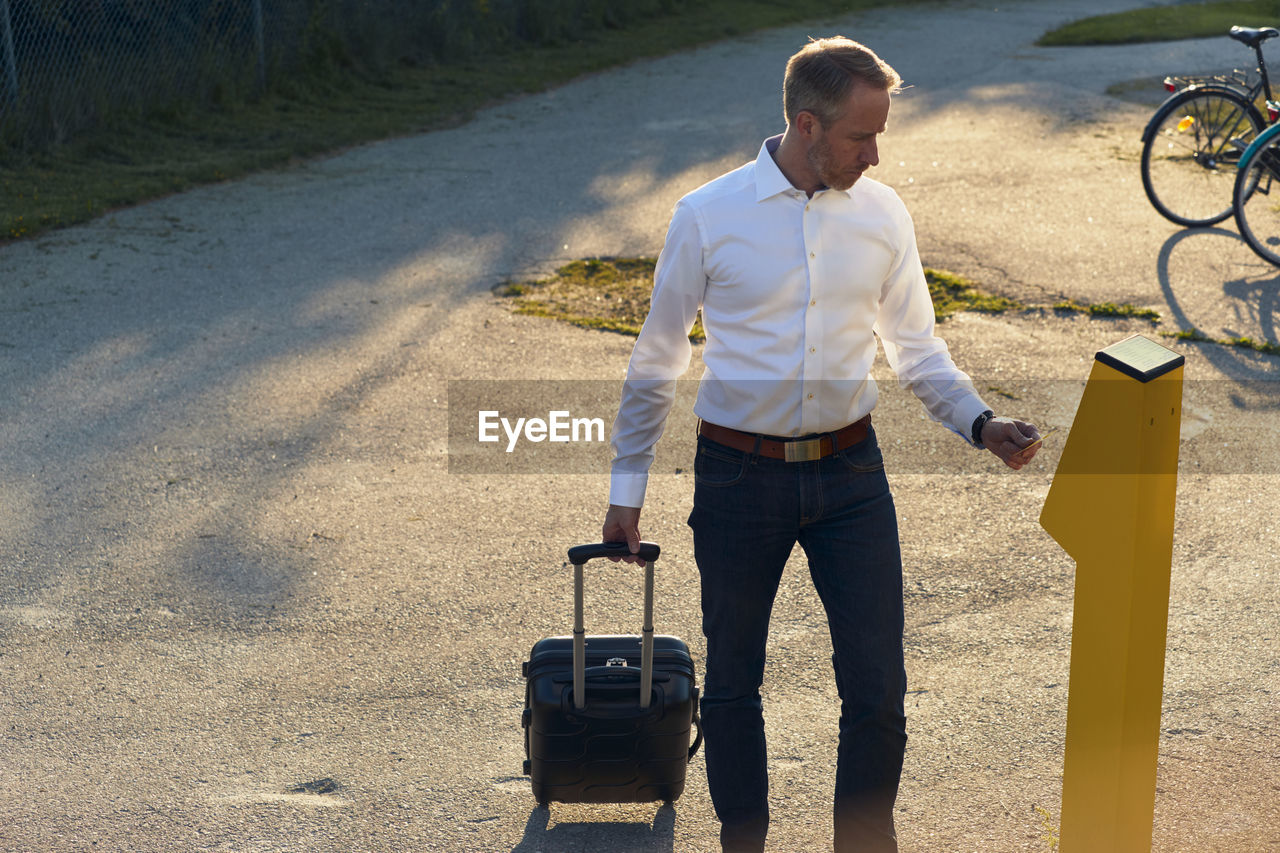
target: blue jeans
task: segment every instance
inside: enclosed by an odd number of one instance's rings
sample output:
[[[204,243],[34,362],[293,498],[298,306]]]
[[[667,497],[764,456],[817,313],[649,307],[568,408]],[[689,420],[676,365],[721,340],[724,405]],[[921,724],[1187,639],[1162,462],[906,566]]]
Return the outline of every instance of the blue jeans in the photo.
[[[833,663],[841,706],[834,809],[836,851],[897,851],[893,814],[905,748],[902,571],[895,510],[873,429],[861,443],[817,461],[789,462],[754,456],[700,437],[696,459],[694,507],[689,519],[700,576],[707,657],[701,712],[709,787],[725,850],[762,851],[768,824],[767,761],[761,695],[769,618],[784,566],[797,540],[806,553],[813,582],[826,610],[834,650]]]

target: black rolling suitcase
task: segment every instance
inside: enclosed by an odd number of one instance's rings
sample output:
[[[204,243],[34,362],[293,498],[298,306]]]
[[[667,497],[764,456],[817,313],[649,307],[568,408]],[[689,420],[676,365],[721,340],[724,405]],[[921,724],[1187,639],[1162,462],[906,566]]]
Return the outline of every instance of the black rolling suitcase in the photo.
[[[645,562],[644,622],[642,635],[585,635],[583,624],[583,566],[593,558],[630,554],[625,543],[584,544],[568,550],[574,569],[574,634],[542,639],[535,644],[525,665],[526,702],[523,714],[526,754],[524,772],[531,777],[533,795],[542,806],[551,802],[604,803],[675,801],[684,789],[687,764],[701,742],[700,729],[691,746],[690,739],[698,725],[698,695],[692,658],[684,641],[674,636],[654,636],[652,621],[654,568],[660,549],[655,543],[643,542],[639,555]]]

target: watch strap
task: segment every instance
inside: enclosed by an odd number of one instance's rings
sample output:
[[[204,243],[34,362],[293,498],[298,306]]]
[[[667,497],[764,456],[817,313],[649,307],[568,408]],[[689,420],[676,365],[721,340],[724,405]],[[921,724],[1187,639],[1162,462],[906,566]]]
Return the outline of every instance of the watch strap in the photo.
[[[986,410],[975,418],[971,430],[971,436],[973,445],[979,448],[983,447],[981,436],[983,429],[988,422],[994,418],[994,412],[990,410]]]

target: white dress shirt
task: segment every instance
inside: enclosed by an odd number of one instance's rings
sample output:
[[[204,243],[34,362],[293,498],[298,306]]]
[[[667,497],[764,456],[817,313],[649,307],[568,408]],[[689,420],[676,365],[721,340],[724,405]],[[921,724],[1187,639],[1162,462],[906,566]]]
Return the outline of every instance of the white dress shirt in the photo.
[[[705,421],[753,433],[791,438],[839,429],[873,411],[878,393],[870,374],[880,336],[891,369],[922,401],[932,417],[967,439],[974,419],[988,408],[973,390],[971,379],[954,365],[945,343],[934,334],[934,313],[908,212],[894,190],[863,175],[849,190],[821,189],[810,198],[790,184],[772,158],[781,136],[765,140],[755,160],[693,191],[677,202],[657,265],[650,310],[633,350],[612,437],[614,452],[609,503],[635,507],[642,506],[650,466],[675,394],[675,380],[687,369],[693,349],[687,337],[700,308],[706,336],[703,374],[693,412]]]

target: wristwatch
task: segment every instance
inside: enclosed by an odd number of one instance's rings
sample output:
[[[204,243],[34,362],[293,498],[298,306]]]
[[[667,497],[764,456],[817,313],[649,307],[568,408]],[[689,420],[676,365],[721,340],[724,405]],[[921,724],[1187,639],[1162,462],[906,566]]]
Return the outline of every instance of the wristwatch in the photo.
[[[994,412],[988,409],[976,417],[973,423],[971,431],[972,442],[975,447],[982,448],[983,444],[981,436],[983,429],[988,422],[994,418]]]

